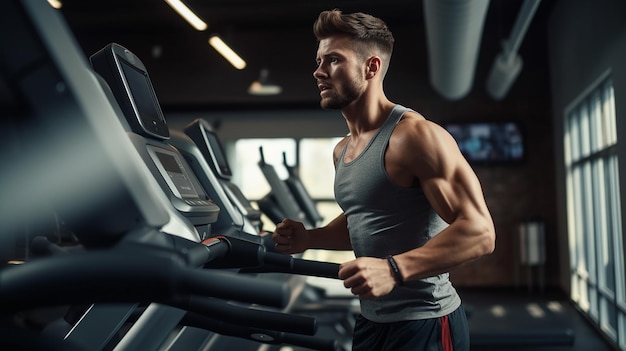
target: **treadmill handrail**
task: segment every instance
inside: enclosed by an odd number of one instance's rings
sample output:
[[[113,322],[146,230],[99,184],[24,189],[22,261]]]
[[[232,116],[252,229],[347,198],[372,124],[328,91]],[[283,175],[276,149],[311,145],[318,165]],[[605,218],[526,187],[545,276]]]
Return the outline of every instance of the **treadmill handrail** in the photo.
[[[264,264],[259,267],[253,267],[240,270],[245,273],[287,273],[336,279],[339,279],[338,274],[340,265],[336,263],[310,260],[292,257],[292,256],[284,254],[271,252],[266,252],[264,256]]]
[[[239,306],[220,300],[191,295],[183,296],[181,295],[174,298],[169,304],[193,313],[199,313],[215,319],[248,327],[262,328],[271,330],[301,334],[306,335],[314,335],[318,327],[316,319],[311,317],[254,308],[247,306]]]
[[[208,267],[221,267],[242,268],[240,271],[246,273],[259,272],[290,273],[295,274],[339,279],[338,274],[340,265],[336,263],[308,260],[294,257],[290,255],[280,253],[268,250],[265,243],[255,242],[241,238],[229,237],[224,237],[220,239],[229,242],[232,258],[227,255],[221,260],[215,260],[206,265]],[[258,263],[253,260],[248,264],[244,264],[243,258],[238,261],[237,258],[242,257],[247,257],[251,258],[257,254],[259,260]],[[247,235],[251,237],[259,238],[255,236]],[[267,234],[264,238],[270,238]]]
[[[179,255],[154,255],[138,253],[130,250],[91,251],[38,259],[22,265],[3,269],[0,273],[0,299],[3,303],[0,311],[5,313],[34,308],[79,303],[110,302],[165,302],[177,294],[195,294],[249,303],[254,303],[281,308],[286,306],[290,296],[288,287],[284,284],[237,275],[231,272],[200,269],[187,267]]]
[[[213,331],[222,335],[233,336],[247,339],[267,344],[287,344],[309,348],[315,350],[335,351],[342,350],[337,341],[337,340],[299,334],[276,331],[260,328],[253,328],[226,322],[222,320],[218,320],[196,313],[187,313],[182,322],[183,325],[195,327]],[[269,319],[268,324],[273,323]]]

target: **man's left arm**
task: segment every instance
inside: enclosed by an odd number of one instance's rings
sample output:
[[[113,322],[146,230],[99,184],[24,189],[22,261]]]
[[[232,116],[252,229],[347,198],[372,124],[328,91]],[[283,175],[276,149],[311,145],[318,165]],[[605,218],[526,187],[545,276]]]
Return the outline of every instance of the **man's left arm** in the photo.
[[[450,225],[419,248],[394,256],[396,262],[404,280],[415,280],[451,271],[459,266],[491,253],[495,248],[495,228],[484,198],[481,186],[476,175],[461,153],[455,141],[449,133],[436,124],[423,120],[418,129],[420,138],[415,139],[416,144],[413,150],[420,150],[413,160],[413,172],[419,179],[425,194],[434,210]]]

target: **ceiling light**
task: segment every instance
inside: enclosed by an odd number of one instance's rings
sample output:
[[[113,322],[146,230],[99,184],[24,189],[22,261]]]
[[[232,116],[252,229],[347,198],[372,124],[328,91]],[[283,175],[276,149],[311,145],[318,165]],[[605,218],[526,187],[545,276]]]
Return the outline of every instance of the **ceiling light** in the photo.
[[[282,87],[270,81],[269,76],[269,70],[264,68],[260,72],[259,79],[252,82],[248,89],[248,93],[252,95],[258,95],[262,96],[275,95],[282,93]]]
[[[59,0],[47,0],[49,4],[50,5],[54,8],[56,9],[60,9],[62,6],[62,2]]]
[[[223,42],[221,38],[216,35],[210,37],[208,41],[211,46],[217,51],[237,69],[241,70],[246,67],[246,62],[237,54],[225,43]]]
[[[165,0],[165,2],[169,4],[174,10],[198,31],[205,31],[208,27],[206,23],[198,17],[195,13],[179,0]]]

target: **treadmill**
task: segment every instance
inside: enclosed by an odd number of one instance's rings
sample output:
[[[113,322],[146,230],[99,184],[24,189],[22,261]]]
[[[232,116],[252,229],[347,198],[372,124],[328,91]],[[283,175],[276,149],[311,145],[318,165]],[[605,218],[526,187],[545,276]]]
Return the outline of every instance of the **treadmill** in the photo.
[[[317,210],[314,202],[302,183],[294,166],[288,166],[285,153],[283,153],[283,164],[287,168],[289,176],[284,181],[279,177],[274,166],[265,161],[263,147],[259,148],[260,158],[258,164],[271,188],[270,192],[259,202],[260,208],[277,224],[285,218],[290,218],[302,222],[306,228],[313,228],[321,225],[322,217]],[[346,350],[351,348],[351,340],[356,317],[360,312],[360,307],[357,299],[351,296],[332,298],[327,295],[326,288],[307,283],[294,308],[294,313],[314,316],[319,322],[321,328],[326,330],[328,335],[333,335]]]
[[[302,292],[293,295],[294,299],[287,310],[296,314],[311,316],[318,321],[318,330],[317,335],[336,340],[339,345],[345,349],[349,349],[354,321],[354,317],[357,312],[358,301],[354,299],[341,299],[341,301],[328,301],[323,290],[307,283],[307,278],[293,276],[288,278],[293,291]],[[216,181],[217,177],[212,177],[210,173],[222,170],[227,170],[230,179],[231,172],[219,138],[214,130],[206,120],[199,118],[188,124],[184,129],[184,133],[172,130],[170,142],[177,147],[196,171],[202,184],[208,183],[207,188],[214,187],[219,188],[220,182]],[[215,200],[221,207],[230,205],[231,200],[238,208],[244,204],[250,204],[235,185],[229,182],[223,185],[235,191],[240,197],[228,197],[225,192]],[[260,243],[266,246],[268,250],[272,250],[274,245],[269,234],[262,231]],[[272,184],[282,184],[271,165],[265,164],[266,171],[273,180]],[[228,217],[227,223],[239,219],[238,212],[234,211],[234,217]],[[256,271],[261,273],[264,269],[259,270],[247,269],[248,272]],[[288,194],[289,188],[283,188],[283,194]],[[316,275],[314,271],[308,275]],[[247,221],[247,215],[242,219]],[[247,235],[241,233],[235,236]],[[281,270],[277,266],[274,270]],[[325,278],[337,278],[327,276]]]
[[[308,218],[286,183],[279,177],[275,169],[272,165],[265,162],[264,152],[262,147],[259,148],[260,157],[258,165],[271,188],[270,192],[258,202],[260,208],[274,223],[278,224],[285,218],[289,218],[296,221],[302,222],[306,228],[311,229],[315,225]]]
[[[43,239],[38,241],[50,254],[33,260],[25,256],[23,264],[0,267],[0,299],[4,302],[0,308],[0,344],[10,349],[74,349],[157,350],[170,342],[171,333],[160,333],[178,325],[181,319],[194,317],[197,326],[216,322],[197,313],[220,309],[229,313],[243,310],[214,299],[227,299],[234,302],[281,308],[288,304],[289,292],[285,285],[232,273],[228,270],[199,269],[231,249],[226,240],[214,239],[200,243],[199,238],[210,234],[208,224],[215,219],[216,207],[198,190],[195,198],[182,196],[188,189],[179,189],[179,202],[174,203],[145,160],[120,120],[120,108],[81,54],[61,16],[44,2],[38,0],[6,1],[0,17],[0,43],[13,49],[2,52],[0,61],[3,107],[6,99],[8,113],[1,123],[9,135],[3,142],[0,159],[11,165],[0,179],[1,190],[8,196],[2,199],[3,244],[31,237],[20,230],[26,223],[44,222],[40,208],[49,207],[74,232],[80,245],[76,253]],[[13,322],[14,313],[65,304],[85,304],[89,306],[60,338],[57,329],[35,330]],[[244,327],[242,335],[263,342],[281,339],[283,333],[265,332],[259,323],[240,316]],[[265,323],[276,317],[286,317],[279,323],[313,327],[310,319],[256,310],[249,315],[266,317]],[[160,175],[175,173],[173,164],[163,165]],[[148,154],[152,162],[163,162],[159,156]],[[153,151],[173,156],[165,148]],[[227,332],[226,323],[222,323],[219,330]],[[11,255],[2,250],[3,260]],[[175,165],[184,170],[184,162]]]
[[[201,240],[222,236],[228,238],[229,245],[257,244],[265,250],[266,241],[271,240],[269,236],[261,237],[255,222],[259,220],[261,213],[255,212],[235,186],[224,179],[228,171],[223,158],[219,167],[223,181],[216,183],[212,176],[214,170],[206,168],[206,159],[197,153],[199,149],[195,143],[190,143],[179,135],[173,142],[144,65],[131,51],[115,43],[111,43],[90,57],[94,70],[103,77],[112,91],[123,112],[123,123],[127,122],[127,133],[154,177],[158,179],[163,190],[179,212],[194,225]],[[208,333],[183,326],[178,334],[173,336],[177,344],[184,344],[185,349],[202,347],[209,341],[214,349],[235,348],[242,350],[257,349],[258,345],[239,338],[226,338],[214,333]],[[304,282],[304,277],[287,273],[298,273],[293,266],[286,270],[278,266],[264,263],[266,272],[275,270],[285,273],[265,274],[257,279],[276,281],[287,285],[292,293],[289,300],[294,301]],[[252,252],[248,258],[238,257],[232,268],[259,267],[258,252]],[[198,326],[199,316],[190,317],[188,313],[182,322]],[[205,317],[204,322],[210,329],[228,333],[219,325],[211,324]],[[253,335],[263,335],[258,340],[262,342],[270,341],[266,333],[257,332]],[[217,200],[228,211],[214,210],[217,206],[213,199]],[[319,263],[324,267],[329,267],[336,278],[335,266]],[[234,205],[242,215],[239,219],[232,209]],[[287,257],[273,257],[280,262],[286,262]],[[319,274],[312,271],[307,271],[302,274]],[[238,218],[242,223],[241,228],[237,222]],[[190,128],[189,134],[194,135]],[[296,340],[301,343],[308,341]],[[216,146],[214,139],[212,147]]]
[[[259,235],[262,233],[261,212],[253,207],[237,185],[231,182],[233,175],[221,142],[217,134],[209,123],[203,119],[197,119],[185,126],[184,131],[172,130],[169,142],[181,152],[199,177],[201,183],[215,202],[220,208],[220,214],[217,220],[213,225],[217,232],[231,231],[235,228],[247,234]]]
[[[208,196],[189,166],[178,150],[166,142],[170,138],[169,130],[148,75],[147,71],[140,59],[127,49],[115,43],[112,43],[90,56],[90,61],[94,70],[105,80],[121,110],[120,121],[125,128],[127,134],[142,159],[176,210],[185,217],[194,228],[186,228],[193,233],[187,235],[189,239],[199,241],[211,237],[211,224],[217,220],[220,209]],[[179,232],[178,227],[171,230]]]
[[[296,166],[292,166],[287,163],[286,153],[283,151],[283,165],[287,170],[289,176],[284,181],[300,207],[304,212],[307,219],[312,225],[313,227],[317,227],[321,225],[323,221],[323,218],[317,209],[315,201],[313,200],[300,178]]]

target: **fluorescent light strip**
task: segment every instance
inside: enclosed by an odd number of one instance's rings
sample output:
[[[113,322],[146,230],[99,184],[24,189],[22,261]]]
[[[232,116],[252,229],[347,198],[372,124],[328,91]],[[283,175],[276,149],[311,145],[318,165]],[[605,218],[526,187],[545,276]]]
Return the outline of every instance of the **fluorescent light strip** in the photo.
[[[198,31],[203,31],[208,28],[207,24],[202,20],[191,10],[184,4],[179,0],[165,0],[165,2],[169,4],[174,10]]]
[[[62,5],[61,1],[57,0],[47,0],[48,2],[52,7],[56,9],[60,9],[62,6]]]
[[[246,62],[239,56],[225,43],[218,36],[214,35],[215,36],[210,37],[208,41],[211,46],[217,51],[237,69],[241,70],[246,67]]]

